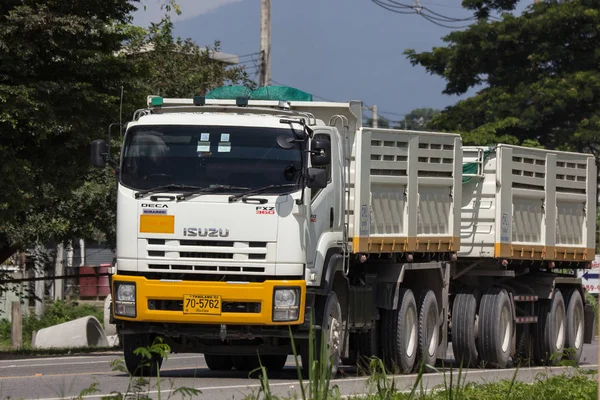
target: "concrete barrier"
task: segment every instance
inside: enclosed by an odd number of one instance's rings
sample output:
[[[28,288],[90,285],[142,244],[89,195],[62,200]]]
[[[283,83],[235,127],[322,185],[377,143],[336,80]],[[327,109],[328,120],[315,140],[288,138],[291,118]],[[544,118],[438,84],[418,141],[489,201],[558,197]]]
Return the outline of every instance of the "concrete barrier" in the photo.
[[[70,348],[93,347],[108,347],[108,342],[107,337],[98,319],[92,316],[87,316],[78,319],[42,329],[34,333],[32,339],[32,348]]]
[[[114,324],[110,324],[110,316],[112,304],[111,303],[112,299],[110,294],[108,294],[105,300],[103,309],[104,313],[103,316],[103,321],[105,334],[108,336],[116,335],[117,333],[116,327]]]

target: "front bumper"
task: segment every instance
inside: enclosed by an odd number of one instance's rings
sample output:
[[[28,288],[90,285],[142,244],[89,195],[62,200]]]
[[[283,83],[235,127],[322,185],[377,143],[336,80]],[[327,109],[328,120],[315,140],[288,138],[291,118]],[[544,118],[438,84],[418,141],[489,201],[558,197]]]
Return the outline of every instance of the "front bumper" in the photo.
[[[112,275],[112,294],[116,282],[131,282],[136,284],[136,317],[132,318],[114,314],[116,320],[128,321],[185,324],[279,325],[298,325],[304,322],[306,291],[306,282],[302,280],[270,280],[260,283],[232,282],[172,281],[150,280],[144,277],[123,275]],[[300,289],[300,301],[297,321],[273,322],[273,290],[279,287],[288,288],[292,287]],[[220,315],[194,314],[184,314],[182,307],[184,295],[200,295],[220,295],[223,306]],[[231,308],[227,310],[224,305],[253,304],[258,306],[249,308],[243,312],[235,311]],[[166,303],[172,305],[171,309],[156,309],[155,305]],[[115,299],[113,294],[113,313]]]

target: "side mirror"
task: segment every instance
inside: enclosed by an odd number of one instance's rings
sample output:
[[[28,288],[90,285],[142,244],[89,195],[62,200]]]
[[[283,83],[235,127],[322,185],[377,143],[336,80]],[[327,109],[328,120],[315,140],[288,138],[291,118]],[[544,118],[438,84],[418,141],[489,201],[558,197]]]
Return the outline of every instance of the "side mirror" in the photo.
[[[311,189],[321,189],[326,187],[328,182],[328,175],[326,170],[319,168],[308,168],[308,178],[307,187]]]
[[[98,140],[94,140],[91,145],[91,150],[90,157],[92,166],[99,168],[103,168],[106,166],[108,153],[108,148],[107,144],[105,140],[100,139]]]
[[[311,164],[314,166],[328,166],[331,162],[331,144],[330,140],[320,138],[316,138],[311,141]]]

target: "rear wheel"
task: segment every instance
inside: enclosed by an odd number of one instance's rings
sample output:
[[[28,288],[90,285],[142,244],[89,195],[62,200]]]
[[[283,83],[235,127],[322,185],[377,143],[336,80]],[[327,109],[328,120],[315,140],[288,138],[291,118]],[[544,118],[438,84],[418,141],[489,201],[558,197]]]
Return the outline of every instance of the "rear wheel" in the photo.
[[[551,365],[555,365],[562,360],[565,341],[565,317],[566,313],[564,300],[560,289],[555,289],[551,300],[545,300],[539,301],[536,305],[536,314],[538,321],[534,331],[535,338],[534,343],[534,353],[535,361],[540,364]]]
[[[421,299],[419,309],[419,347],[418,345],[419,360],[423,363],[426,370],[435,367],[437,356],[437,351],[439,344],[439,316],[437,300],[433,291],[430,290],[425,292]]]
[[[494,287],[482,296],[479,312],[479,353],[482,360],[492,366],[500,368],[505,368],[509,360],[511,351],[513,347],[514,329],[514,323],[510,304],[510,300],[506,291],[502,289]]]
[[[132,376],[155,376],[160,369],[163,359],[160,355],[152,352],[151,359],[146,359],[141,356],[134,353],[137,348],[150,346],[155,338],[149,335],[137,334],[128,334],[123,336],[123,349],[126,368]]]
[[[205,361],[207,366],[210,370],[219,371],[227,371],[233,368],[233,364],[231,356],[226,355],[204,354]]]
[[[452,315],[452,347],[455,359],[463,368],[478,367],[479,354],[477,348],[477,293],[459,293],[455,295],[453,304]]]
[[[583,347],[584,325],[584,307],[582,297],[578,289],[572,289],[567,295],[566,327],[565,348],[565,358],[578,362],[581,358]]]
[[[385,365],[388,370],[394,373],[410,373],[414,367],[417,356],[418,340],[418,316],[416,302],[413,293],[410,289],[400,288],[398,295],[399,301],[397,310],[381,310],[381,336],[380,341]]]

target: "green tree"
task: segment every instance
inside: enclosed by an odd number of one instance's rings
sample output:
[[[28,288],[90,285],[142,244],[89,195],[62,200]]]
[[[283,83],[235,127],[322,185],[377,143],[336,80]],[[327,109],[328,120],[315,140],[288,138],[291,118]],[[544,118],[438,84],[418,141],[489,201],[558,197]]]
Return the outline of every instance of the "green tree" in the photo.
[[[423,130],[427,130],[433,118],[441,112],[435,109],[429,108],[418,108],[413,110],[408,114],[404,118],[404,119],[398,122],[398,128],[403,129],[414,130],[418,131]]]
[[[135,8],[135,0],[110,0],[87,2],[84,8],[81,3],[61,0],[8,0],[0,4],[0,183],[0,256],[6,256],[17,243],[42,239],[53,232],[60,233],[62,224],[56,217],[63,214],[64,200],[70,199],[74,189],[81,187],[88,171],[89,143],[92,138],[104,133],[105,127],[118,111],[120,88],[132,80],[136,72],[129,60],[115,56],[127,39],[126,25],[130,22],[130,14]]]
[[[491,144],[501,142],[577,151],[591,151],[598,157],[600,153],[600,80],[598,43],[600,39],[600,3],[596,0],[547,0],[530,6],[518,17],[504,12],[499,22],[479,21],[463,31],[454,31],[442,39],[448,44],[422,53],[411,50],[405,51],[412,64],[424,67],[430,73],[446,79],[444,93],[452,95],[465,94],[469,89],[483,87],[476,95],[447,108],[431,122],[434,129],[462,132],[466,144]],[[518,0],[465,0],[462,4],[475,11],[478,16],[485,17],[491,12],[513,10]]]
[[[89,148],[91,140],[105,137],[108,124],[119,121],[121,94],[123,90],[123,119],[128,120],[135,109],[145,107],[146,94],[156,94],[177,97],[188,97],[223,84],[240,83],[250,86],[254,84],[241,67],[230,67],[213,59],[212,54],[219,50],[219,42],[209,49],[201,49],[191,41],[172,38],[172,20],[167,16],[146,30],[129,24],[134,1],[118,0],[91,3],[83,8],[78,2],[52,1],[16,1],[0,6],[0,155],[0,263],[20,247],[27,247],[38,241],[49,242],[77,238],[100,240],[115,245],[115,197],[116,178],[112,170],[93,170],[89,164]],[[113,159],[117,157],[121,139],[117,128],[113,132]],[[170,0],[164,8],[174,6]]]

